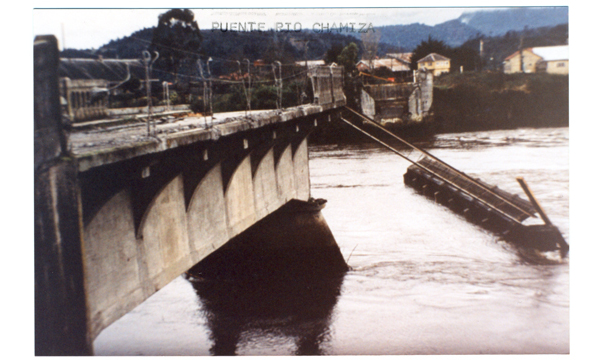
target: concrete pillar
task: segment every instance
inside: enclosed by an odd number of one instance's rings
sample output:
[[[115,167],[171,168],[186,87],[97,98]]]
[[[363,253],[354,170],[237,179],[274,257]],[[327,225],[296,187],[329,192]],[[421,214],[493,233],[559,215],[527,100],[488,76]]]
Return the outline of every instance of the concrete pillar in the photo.
[[[262,218],[274,211],[282,205],[278,200],[278,196],[277,187],[273,187],[277,184],[276,178],[274,160],[274,151],[272,147],[262,158],[255,172],[253,179],[254,199],[256,214],[258,219]]]
[[[93,353],[92,341],[88,334],[86,302],[84,290],[81,243],[82,239],[82,219],[77,182],[77,163],[70,157],[67,147],[67,138],[61,119],[58,82],[58,50],[56,37],[50,36],[38,37],[34,40],[34,130],[35,244],[34,248],[35,270],[35,355],[89,355]]]
[[[296,198],[307,202],[310,197],[310,184],[309,165],[307,141],[307,137],[300,143],[293,156],[294,179]]]
[[[224,244],[229,238],[227,228],[227,219],[221,172],[221,165],[217,164],[204,176],[194,192],[187,212],[189,232],[189,241],[194,255],[194,262],[197,262],[210,253]]]
[[[290,176],[294,175],[294,167],[292,155],[292,145],[288,144],[281,155],[276,165],[277,186],[278,196],[281,205],[294,198],[296,198],[295,185],[295,178]]]
[[[256,220],[255,208],[250,154],[243,159],[234,172],[225,191],[225,201],[228,224],[228,232],[230,237],[235,236],[252,225]]]
[[[144,247],[139,245],[136,239],[132,208],[129,189],[125,189],[115,195],[102,206],[85,228],[84,237],[84,257],[86,293],[88,298],[90,331],[91,337],[95,338],[103,329],[128,312],[155,291],[149,286],[145,287],[148,273],[146,267]]]
[[[190,249],[188,237],[187,217],[185,206],[183,176],[180,174],[167,184],[154,199],[149,207],[140,227],[139,240],[143,245],[149,278],[156,292],[186,270],[192,263],[190,257]]]

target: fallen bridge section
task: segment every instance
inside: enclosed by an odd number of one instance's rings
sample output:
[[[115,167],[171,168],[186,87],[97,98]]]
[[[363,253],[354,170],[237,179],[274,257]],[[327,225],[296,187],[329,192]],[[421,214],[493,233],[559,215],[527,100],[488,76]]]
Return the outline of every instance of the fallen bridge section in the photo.
[[[353,122],[341,117],[342,121],[412,163],[404,176],[404,183],[420,193],[464,216],[470,221],[501,234],[504,238],[523,246],[543,251],[559,250],[564,257],[570,248],[557,228],[552,224],[528,189],[524,188],[528,196],[528,201],[486,183],[462,172],[429,153],[413,145],[387,130],[372,119],[346,107],[351,116],[359,117],[362,122]],[[543,220],[545,224],[527,225],[522,222],[531,217],[536,218],[538,214]],[[400,143],[405,149],[382,141],[383,136]],[[374,126],[376,130],[382,131],[380,135],[374,135],[371,127],[368,132],[364,123]],[[407,148],[412,152],[404,152]],[[522,188],[524,183],[520,181]]]
[[[434,159],[426,157],[419,161],[414,165],[410,166],[405,175],[405,183],[416,188],[420,185],[414,184],[418,178],[424,178],[439,186],[443,184],[447,184],[448,192],[458,195],[462,195],[462,197],[486,210],[493,210],[502,215],[507,219],[516,222],[520,222],[535,214],[535,209],[530,202],[520,198],[518,195],[511,194],[498,188],[498,186],[492,186],[485,183],[480,180],[471,178],[464,174]],[[421,185],[422,190],[424,185]]]

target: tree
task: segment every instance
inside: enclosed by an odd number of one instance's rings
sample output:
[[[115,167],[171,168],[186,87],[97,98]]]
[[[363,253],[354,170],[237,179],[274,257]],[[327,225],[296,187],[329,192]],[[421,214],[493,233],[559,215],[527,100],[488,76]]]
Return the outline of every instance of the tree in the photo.
[[[272,36],[267,36],[262,44],[264,48],[260,58],[267,64],[272,64],[276,61],[286,64],[294,63],[296,58],[295,55],[297,51],[288,40],[287,34],[274,32]],[[282,72],[286,73],[291,70],[285,66]]]
[[[417,62],[421,59],[432,53],[436,53],[445,57],[452,58],[452,51],[450,47],[446,45],[443,41],[432,39],[430,35],[427,41],[423,41],[413,50],[413,54],[411,58],[411,69],[415,70],[419,68]]]
[[[353,42],[341,50],[343,51],[338,55],[337,60],[338,65],[343,66],[346,72],[350,73],[356,68],[356,64],[358,61],[358,46]]]
[[[377,53],[379,44],[381,37],[381,30],[366,32],[361,34],[361,40],[363,45],[364,51],[364,55],[370,67],[373,68],[373,60],[377,57]]]
[[[450,56],[451,60],[451,72],[460,71],[460,67],[462,66],[464,71],[474,71],[480,69],[481,65],[480,66],[481,61],[480,57],[479,52],[469,47],[465,46],[461,46],[452,50],[452,52]]]
[[[182,62],[188,60],[194,61],[199,58],[199,53],[202,37],[197,23],[194,19],[194,13],[188,9],[172,9],[158,16],[158,24],[154,31],[152,41],[149,49],[152,54],[155,50],[160,54],[156,64],[156,68],[161,68],[175,74],[175,79],[177,79],[178,71]]]
[[[335,43],[331,45],[331,46],[326,52],[323,59],[324,60],[326,64],[336,63],[338,62],[337,58],[341,53],[344,47],[341,43]]]

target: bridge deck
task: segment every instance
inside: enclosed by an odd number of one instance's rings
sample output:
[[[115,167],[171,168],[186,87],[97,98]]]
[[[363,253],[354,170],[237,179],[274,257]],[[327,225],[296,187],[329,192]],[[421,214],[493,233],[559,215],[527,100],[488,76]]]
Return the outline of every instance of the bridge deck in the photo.
[[[299,118],[319,114],[343,105],[333,103],[325,105],[318,105],[310,104],[278,110],[257,110],[246,113],[245,111],[221,113],[215,113],[213,117],[195,116],[157,116],[154,135],[148,136],[146,120],[133,120],[128,123],[121,124],[97,122],[86,127],[75,125],[69,137],[70,149],[79,161],[79,170],[84,171],[97,166],[119,161],[149,153],[158,152],[200,141],[215,140],[221,137],[239,132],[264,126],[270,124],[285,122]]]
[[[494,186],[485,183],[480,180],[475,181],[465,176],[459,172],[431,158],[425,157],[417,163],[423,166],[428,170],[431,171],[433,175],[442,177],[444,179],[449,181],[460,189],[466,191],[472,195],[495,207],[501,212],[507,214],[520,221],[525,220],[529,215],[526,213],[534,214],[536,211],[529,201],[521,199],[518,195],[511,194]]]

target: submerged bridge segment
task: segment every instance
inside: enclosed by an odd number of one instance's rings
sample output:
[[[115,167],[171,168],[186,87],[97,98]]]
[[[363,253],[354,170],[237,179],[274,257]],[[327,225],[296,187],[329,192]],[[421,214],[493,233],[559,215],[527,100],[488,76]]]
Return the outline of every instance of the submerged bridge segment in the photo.
[[[283,229],[278,223],[299,224],[301,229],[315,221],[320,231],[331,234],[317,208],[296,217],[289,209],[296,210],[298,202],[311,208],[307,139],[310,132],[322,122],[328,122],[346,102],[341,89],[341,69],[329,68],[312,74],[315,102],[288,109],[217,114],[210,118],[192,117],[157,124],[150,137],[146,132],[146,124],[123,124],[110,127],[66,127],[61,118],[57,76],[58,52],[54,37],[37,37],[34,45],[35,77],[35,234],[36,355],[68,355],[91,354],[93,339],[106,327],[141,303],[151,295],[234,238],[250,229],[253,236],[257,233],[257,224],[286,206],[284,216],[278,215],[274,226],[263,228],[272,233]],[[277,247],[299,248],[282,242]],[[285,238],[289,244],[304,238],[298,238]],[[336,260],[344,263],[340,253]]]

